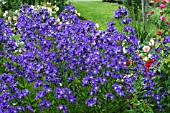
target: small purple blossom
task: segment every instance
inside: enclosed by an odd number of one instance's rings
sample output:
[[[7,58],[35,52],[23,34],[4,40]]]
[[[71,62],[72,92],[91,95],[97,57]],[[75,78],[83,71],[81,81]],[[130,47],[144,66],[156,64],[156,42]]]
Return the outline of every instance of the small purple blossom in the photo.
[[[64,113],[67,113],[68,112],[68,108],[64,105],[58,105],[58,107],[56,107]]]
[[[124,17],[126,18],[122,18],[122,23],[125,24],[130,24],[132,21],[132,19],[128,17]]]
[[[127,15],[128,13],[125,8],[124,8],[120,6],[119,5],[118,10],[117,9],[114,13],[114,18],[121,18]]]

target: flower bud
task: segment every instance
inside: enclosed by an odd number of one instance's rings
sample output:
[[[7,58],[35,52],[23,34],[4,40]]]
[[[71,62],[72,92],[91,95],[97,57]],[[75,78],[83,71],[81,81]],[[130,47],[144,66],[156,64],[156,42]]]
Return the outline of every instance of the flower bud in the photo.
[[[155,14],[153,13],[156,11],[152,10],[150,12],[151,14]]]

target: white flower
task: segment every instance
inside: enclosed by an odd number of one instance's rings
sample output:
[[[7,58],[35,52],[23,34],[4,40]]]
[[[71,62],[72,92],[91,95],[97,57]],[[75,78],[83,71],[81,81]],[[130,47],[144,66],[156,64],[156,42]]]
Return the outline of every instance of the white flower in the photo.
[[[123,77],[123,81],[125,78],[129,78],[133,76],[133,74],[128,74],[124,76]]]
[[[8,11],[4,11],[6,12],[2,15],[5,17],[8,13]]]
[[[122,45],[123,47],[125,44],[125,42],[123,42]]]
[[[96,42],[94,41],[93,40],[92,45],[96,45]]]
[[[47,2],[48,5],[51,5],[51,3]]]
[[[16,103],[12,103],[13,106],[14,104],[14,106],[18,104]]]
[[[125,47],[123,47],[123,50],[124,54],[128,52],[127,51]]]
[[[99,27],[99,24],[97,23],[96,22],[95,26],[98,30]]]
[[[152,54],[148,54],[148,57],[151,58],[152,56]]]
[[[57,7],[55,8],[56,12],[59,11],[59,7]]]
[[[155,42],[153,38],[151,38],[149,44],[149,46],[154,46]]]
[[[24,42],[22,41],[21,40],[20,44],[24,45]]]
[[[13,20],[17,20],[17,17],[15,16],[13,16]]]
[[[6,2],[2,2],[2,4],[6,4]]]
[[[70,24],[68,21],[66,23],[67,25]]]
[[[76,15],[77,14],[77,10],[75,10]]]
[[[148,61],[148,57],[144,57],[143,61],[144,59],[144,61]]]
[[[51,14],[52,13],[52,9],[51,8],[47,8],[49,14],[50,13]]]
[[[59,25],[62,25],[62,22],[59,22]]]
[[[127,36],[125,37],[129,39],[131,37]]]
[[[14,10],[16,11],[13,13],[18,14],[18,10]]]
[[[34,9],[36,7],[32,5],[31,4],[31,8]]]
[[[60,86],[63,86],[61,85],[63,84],[59,83]]]
[[[10,16],[9,15],[8,20],[10,22],[12,20]]]
[[[150,48],[149,46],[144,46],[143,49],[144,52],[149,52]]]
[[[43,6],[40,8],[45,9],[47,8]]]
[[[57,18],[57,22],[60,22],[60,18]]]

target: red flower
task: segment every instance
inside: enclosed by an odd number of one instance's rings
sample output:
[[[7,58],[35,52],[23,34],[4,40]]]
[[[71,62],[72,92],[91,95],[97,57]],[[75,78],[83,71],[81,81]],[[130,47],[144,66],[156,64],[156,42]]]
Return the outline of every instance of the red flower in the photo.
[[[132,60],[128,60],[126,63],[126,65],[129,65],[131,61]]]
[[[150,67],[150,63],[145,63],[146,68],[147,67]]]
[[[155,61],[152,59],[146,62],[152,63]]]
[[[153,59],[149,60],[145,63],[146,68],[147,67],[150,67],[151,63],[155,62],[154,61]]]

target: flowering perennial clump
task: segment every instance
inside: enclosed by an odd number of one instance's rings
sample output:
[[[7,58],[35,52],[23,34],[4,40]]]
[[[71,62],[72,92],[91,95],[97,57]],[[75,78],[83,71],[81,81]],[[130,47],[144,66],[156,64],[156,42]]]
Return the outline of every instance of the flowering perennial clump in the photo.
[[[0,75],[0,91],[1,89],[0,98],[0,112],[7,112],[34,111],[41,112],[39,110],[56,109],[65,113],[74,108],[73,112],[81,112],[79,108],[84,104],[88,107],[103,106],[108,106],[108,99],[113,102],[117,98],[127,98],[135,93],[135,83],[139,78],[143,78],[143,83],[141,87],[144,91],[144,95],[154,97],[157,103],[159,108],[161,108],[161,100],[165,95],[155,93],[153,89],[158,88],[151,77],[160,75],[154,73],[156,68],[145,70],[149,67],[159,65],[156,61],[158,56],[155,53],[152,57],[153,61],[145,64],[145,63],[138,54],[139,45],[138,43],[138,39],[135,35],[135,29],[130,26],[125,26],[123,32],[119,32],[114,26],[114,22],[109,22],[107,31],[99,31],[95,29],[95,22],[89,21],[81,22],[79,18],[76,15],[75,8],[70,5],[66,5],[64,11],[58,16],[61,20],[60,24],[57,23],[55,18],[49,15],[46,9],[42,9],[37,11],[33,10],[28,4],[20,8],[20,13],[17,24],[17,33],[20,37],[19,41],[17,41],[13,38],[12,33],[8,26],[3,19],[0,19],[0,43],[3,42],[4,46],[3,57],[8,59],[5,65],[7,68],[7,72]],[[122,18],[129,13],[122,7],[120,7],[115,13],[115,18]],[[129,18],[124,18],[121,23],[129,24],[132,20]],[[165,37],[164,43],[169,42],[168,38]],[[124,48],[128,52],[124,54]]]

